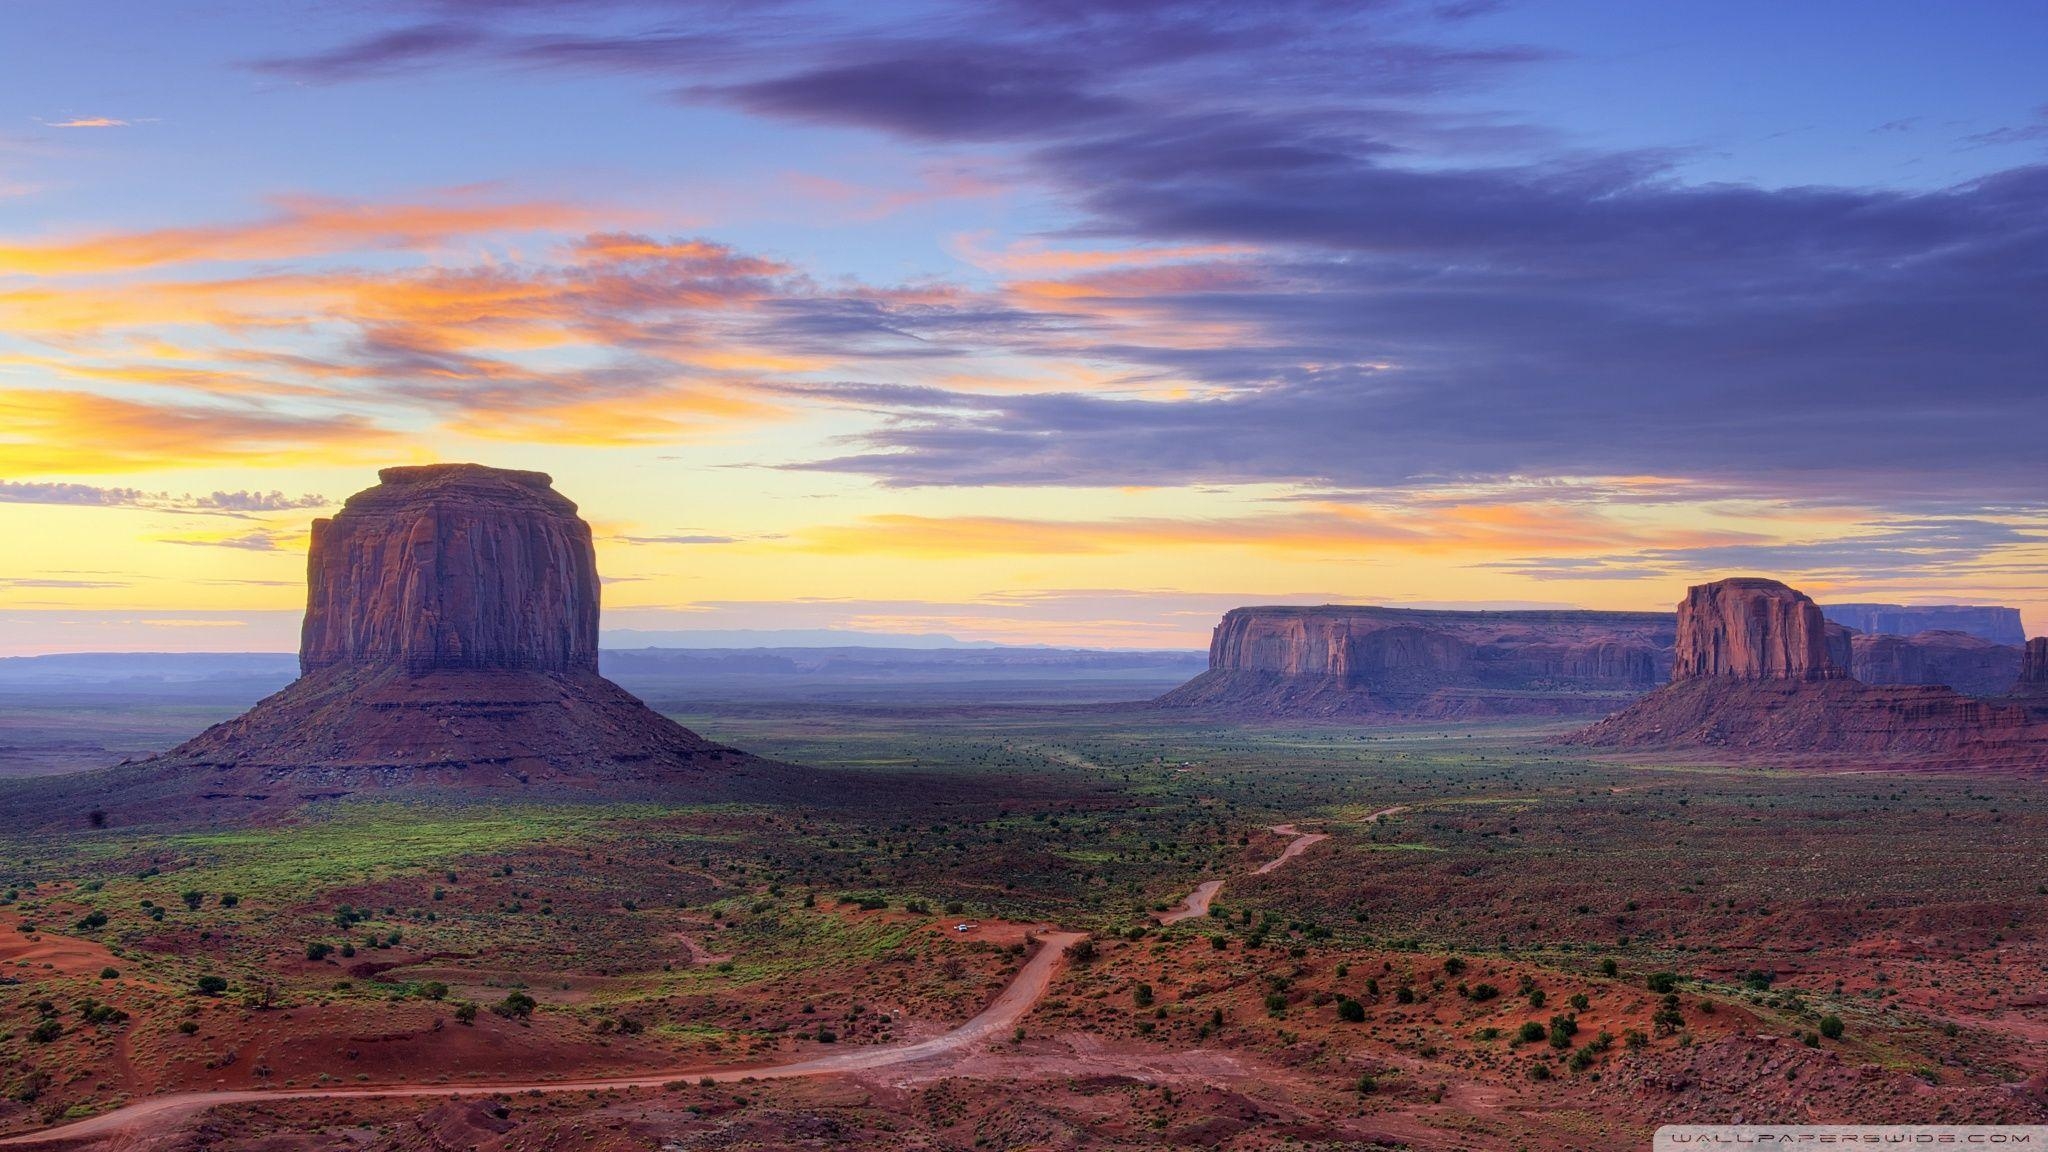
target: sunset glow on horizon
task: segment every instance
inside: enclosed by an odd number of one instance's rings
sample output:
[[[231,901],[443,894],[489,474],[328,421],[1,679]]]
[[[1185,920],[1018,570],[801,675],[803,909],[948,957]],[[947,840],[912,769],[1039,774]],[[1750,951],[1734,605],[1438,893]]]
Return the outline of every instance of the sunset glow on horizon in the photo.
[[[460,459],[547,472],[595,528],[608,629],[839,629],[1076,646],[1199,648],[1225,608],[1272,601],[1670,609],[1688,585],[1734,573],[1779,576],[1820,600],[2011,605],[2048,630],[2048,90],[2039,67],[2048,10],[2003,4],[1952,10],[1934,30],[1892,5],[1725,5],[1709,30],[1627,3],[1161,5],[554,2],[133,6],[84,28],[66,5],[34,0],[0,14],[12,61],[0,87],[0,656],[83,650],[286,650],[294,647],[309,525],[388,466]],[[1775,46],[1724,69],[1730,43]]]

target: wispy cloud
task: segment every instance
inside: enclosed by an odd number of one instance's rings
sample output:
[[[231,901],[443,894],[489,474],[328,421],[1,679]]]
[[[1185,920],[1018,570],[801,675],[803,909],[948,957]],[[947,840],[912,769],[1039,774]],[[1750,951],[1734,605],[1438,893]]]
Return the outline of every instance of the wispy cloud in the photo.
[[[71,390],[0,390],[0,469],[30,474],[114,473],[191,465],[196,462],[275,462],[299,459],[308,448],[319,447],[332,459],[357,459],[390,454],[397,444],[394,434],[363,417],[343,414],[300,416],[247,407],[143,402]]]
[[[131,121],[100,116],[76,117],[58,121],[43,121],[46,127],[65,129],[96,129],[130,127]]]
[[[608,538],[624,543],[636,545],[722,545],[742,542],[742,537],[709,534],[669,534],[665,535],[619,535]]]
[[[422,201],[406,203],[369,203],[310,196],[275,198],[271,215],[245,223],[133,230],[29,243],[0,244],[0,275],[73,276],[204,261],[273,261],[326,253],[383,250],[423,251],[441,246],[456,237],[566,227],[590,220],[588,210],[554,202],[497,201],[465,192],[450,192]]]
[[[272,552],[285,550],[289,542],[296,539],[296,535],[275,530],[261,528],[227,535],[161,537],[160,542],[185,546],[210,547],[259,552]]]
[[[101,486],[63,482],[21,482],[0,480],[0,503],[64,505],[90,507],[117,507],[233,515],[299,510],[332,506],[335,502],[326,497],[313,494],[291,496],[279,491],[216,491],[205,494],[154,492],[134,488]]]

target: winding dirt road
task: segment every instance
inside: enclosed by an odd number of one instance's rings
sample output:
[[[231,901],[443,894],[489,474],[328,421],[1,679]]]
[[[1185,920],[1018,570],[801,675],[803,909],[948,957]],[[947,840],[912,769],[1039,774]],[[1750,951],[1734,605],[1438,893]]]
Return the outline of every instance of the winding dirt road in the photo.
[[[900,1045],[850,1049],[788,1064],[753,1067],[681,1068],[654,1074],[607,1078],[495,1083],[394,1085],[335,1089],[270,1089],[205,1091],[152,1096],[91,1118],[56,1128],[0,1139],[0,1147],[96,1138],[109,1147],[129,1138],[162,1133],[168,1125],[195,1112],[223,1104],[287,1100],[474,1096],[498,1093],[553,1093],[632,1088],[655,1088],[680,1079],[711,1079],[719,1082],[829,1075],[916,1063],[974,1046],[1016,1026],[1045,993],[1063,963],[1066,948],[1084,938],[1083,932],[1050,932],[1039,937],[1041,944],[1015,976],[983,1011],[954,1030],[924,1041]]]
[[[216,1090],[151,1096],[94,1117],[58,1127],[1,1139],[0,1146],[14,1147],[86,1139],[106,1148],[164,1132],[168,1125],[204,1109],[227,1104],[302,1099],[427,1098],[514,1093],[552,1093],[658,1087],[680,1079],[710,1079],[717,1082],[832,1075],[919,1063],[968,1049],[1016,1026],[1047,991],[1064,962],[1065,949],[1085,937],[1078,932],[1049,932],[1039,937],[1040,945],[1015,976],[982,1012],[958,1027],[931,1039],[908,1044],[849,1049],[787,1064],[747,1067],[679,1068],[658,1073],[622,1077],[520,1082],[445,1084],[406,1084],[353,1088]],[[1292,823],[1273,826],[1270,831],[1293,837],[1278,857],[1259,866],[1253,874],[1269,873],[1329,836],[1322,833],[1302,833]],[[1163,925],[1206,914],[1224,882],[1216,879],[1200,884],[1178,909],[1160,915]],[[1397,806],[1372,815],[1370,820],[1407,810]]]
[[[1194,918],[1207,916],[1215,898],[1223,888],[1224,880],[1203,881],[1178,907],[1158,915],[1159,923],[1163,926]],[[1292,837],[1279,856],[1257,867],[1252,874],[1259,875],[1270,873],[1301,854],[1314,844],[1329,838],[1326,833],[1306,833],[1299,831],[1293,822],[1270,826],[1269,831]],[[1367,817],[1368,822],[1395,815],[1408,810],[1405,805],[1382,810]]]

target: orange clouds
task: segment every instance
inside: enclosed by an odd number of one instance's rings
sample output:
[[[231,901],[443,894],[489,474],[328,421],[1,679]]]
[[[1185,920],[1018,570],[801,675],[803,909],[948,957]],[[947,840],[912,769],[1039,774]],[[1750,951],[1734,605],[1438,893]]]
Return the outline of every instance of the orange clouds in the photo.
[[[790,354],[750,338],[744,329],[766,302],[806,287],[789,267],[707,241],[602,230],[550,243],[548,261],[520,263],[491,258],[453,266],[404,262],[392,269],[334,265],[330,258],[373,250],[419,253],[465,238],[588,224],[585,210],[547,202],[498,202],[458,192],[418,203],[356,204],[308,198],[280,199],[277,213],[250,223],[112,233],[70,241],[0,245],[0,280],[26,281],[0,291],[0,333],[48,350],[0,351],[0,367],[110,390],[114,396],[61,392],[19,416],[4,459],[17,469],[74,471],[80,459],[172,463],[178,454],[159,427],[222,420],[230,453],[241,457],[256,430],[267,450],[324,443],[334,431],[428,421],[456,434],[511,441],[593,444],[653,443],[694,438],[782,416],[786,408],[751,385],[758,375],[823,369],[830,359]],[[116,396],[139,387],[166,397],[146,405],[171,416],[162,423],[124,418],[136,401]],[[301,266],[209,276],[185,265],[296,261]],[[68,429],[96,429],[90,454],[70,450]],[[251,397],[278,406],[244,418]],[[208,459],[209,447],[195,442],[193,459]]]
[[[0,246],[0,275],[55,277],[114,272],[201,261],[270,261],[328,253],[382,249],[425,250],[459,236],[573,227],[590,219],[586,210],[551,202],[492,203],[451,196],[425,203],[367,204],[315,197],[282,197],[275,200],[276,212],[263,219],[246,223],[106,233],[72,240]]]
[[[0,474],[109,473],[227,461],[258,463],[305,462],[309,450],[318,448],[324,460],[353,459],[396,451],[393,434],[363,418],[345,415],[306,417],[278,414],[248,407],[190,406],[139,402],[74,391],[40,390],[0,390]]]

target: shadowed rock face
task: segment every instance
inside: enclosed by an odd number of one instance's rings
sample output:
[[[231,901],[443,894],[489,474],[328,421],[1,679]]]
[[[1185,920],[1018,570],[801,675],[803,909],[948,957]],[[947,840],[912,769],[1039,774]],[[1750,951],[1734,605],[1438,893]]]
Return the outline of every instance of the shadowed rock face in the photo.
[[[2014,691],[2024,694],[2048,696],[2048,637],[2037,637],[2029,640],[2025,646],[2021,671]]]
[[[1996,644],[1962,632],[1935,630],[1906,637],[1887,635],[1857,635],[1852,638],[1852,677],[1869,684],[1942,684],[1971,695],[1993,695],[2007,690],[2021,670],[2022,654],[2019,648]]]
[[[600,589],[589,527],[543,473],[503,470],[468,463],[383,469],[378,486],[354,495],[334,518],[314,521],[308,567],[308,607],[302,630],[301,671],[340,666],[400,667],[413,672],[460,669],[595,670]]]
[[[1402,716],[1439,718],[1492,715],[1560,715],[1601,711],[1620,698],[1647,691],[1666,676],[1669,666],[1674,620],[1669,614],[1559,611],[1445,611],[1335,605],[1240,608],[1227,613],[1213,634],[1208,672],[1157,701],[1163,707],[1217,708],[1246,713],[1288,716]]]
[[[1847,631],[1831,629],[1816,602],[1776,580],[1741,576],[1693,587],[1679,607],[1673,678],[1676,682],[1703,676],[1744,680],[1822,680],[1847,678],[1851,656]]]
[[[1823,611],[1827,619],[1866,634],[1909,636],[1932,630],[1961,632],[1995,644],[2018,647],[2027,642],[2019,609],[1997,606],[1934,605],[1910,606],[1869,603],[1824,605]]]

